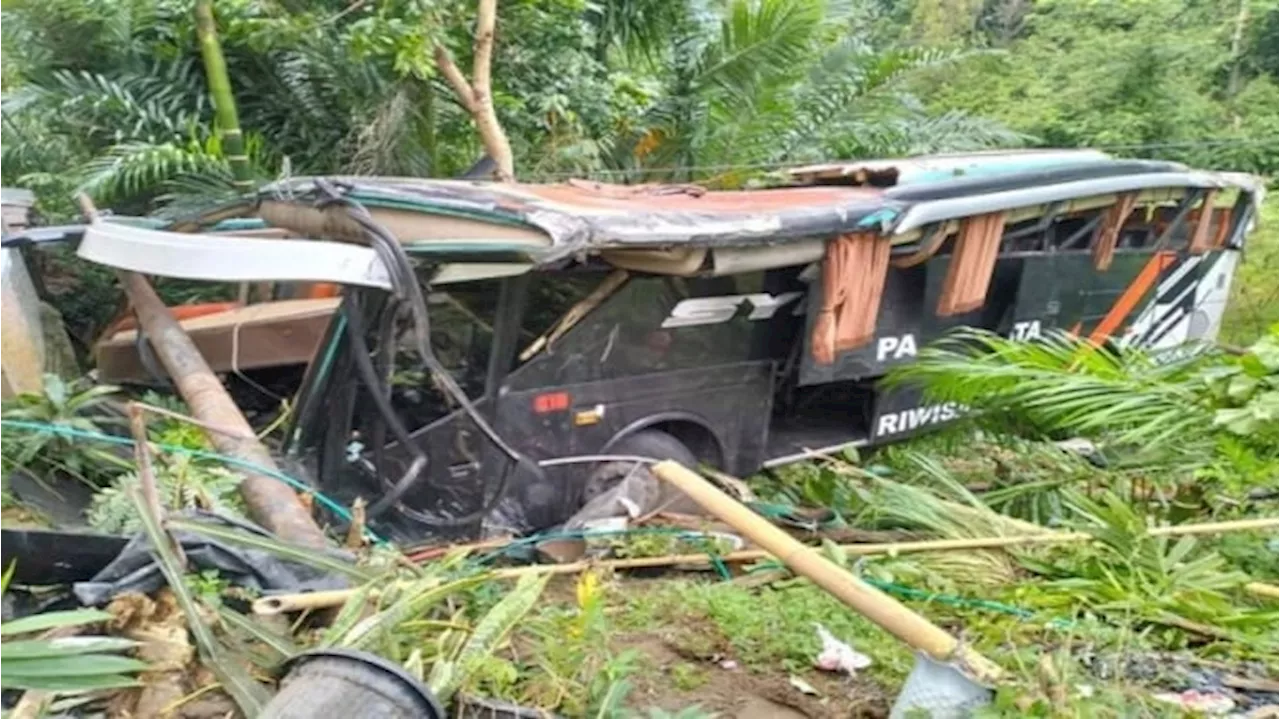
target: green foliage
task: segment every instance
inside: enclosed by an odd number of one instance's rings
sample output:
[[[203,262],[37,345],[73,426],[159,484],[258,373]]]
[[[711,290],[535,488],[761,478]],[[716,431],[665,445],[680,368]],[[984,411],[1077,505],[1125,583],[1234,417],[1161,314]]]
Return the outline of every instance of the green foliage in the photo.
[[[228,658],[227,651],[215,636],[211,627],[204,622],[196,599],[186,581],[183,572],[183,561],[178,558],[173,539],[144,498],[140,487],[134,485],[127,488],[142,522],[143,530],[153,550],[153,554],[169,588],[173,594],[186,619],[203,663],[217,678],[223,689],[246,716],[256,716],[269,699],[269,694],[249,673],[246,667]]]
[[[1219,340],[1237,346],[1244,345],[1267,333],[1280,315],[1280,291],[1274,279],[1280,274],[1280,196],[1270,190],[1262,203],[1255,230],[1247,239],[1241,262],[1233,279],[1230,298],[1219,335]]]
[[[955,68],[924,77],[914,86],[934,110],[965,109],[999,121],[1050,146],[1116,146],[1119,153],[1176,160],[1196,165],[1273,175],[1277,171],[1275,143],[1280,127],[1274,108],[1278,99],[1274,63],[1261,58],[1266,51],[1233,42],[1237,31],[1264,39],[1258,47],[1275,46],[1275,6],[1246,0],[1253,10],[1241,19],[1236,3],[1128,2],[1088,3],[1058,0],[1030,4],[1005,3],[1004,28],[993,27],[969,42],[999,46],[1003,53],[975,57]]]
[[[5,429],[2,453],[5,474],[16,468],[26,469],[39,478],[54,472],[66,473],[93,486],[102,485],[133,466],[130,461],[99,447],[43,430],[12,431]],[[102,423],[109,421],[103,409],[118,396],[119,388],[107,385],[94,385],[83,379],[69,383],[54,374],[44,376],[44,394],[23,394],[5,402],[2,412],[3,419],[44,423],[83,431],[100,432]]]
[[[139,685],[134,675],[148,667],[143,662],[116,654],[135,646],[135,642],[119,638],[87,636],[13,640],[8,637],[99,623],[111,619],[111,615],[97,610],[72,610],[38,614],[0,624],[0,635],[7,638],[0,646],[0,685],[5,689],[42,690],[67,694]]]
[[[1041,602],[1061,608],[1071,607],[1171,626],[1205,622],[1232,630],[1274,626],[1275,615],[1236,607],[1229,595],[1249,578],[1230,568],[1219,554],[1203,551],[1194,537],[1148,536],[1146,518],[1112,494],[1104,494],[1095,500],[1078,494],[1071,498],[1071,506],[1080,519],[1080,528],[1094,535],[1096,541],[1087,546],[1063,551],[1058,557],[1044,563],[1024,558],[1023,563],[1052,579],[1046,587],[1060,591],[1052,600],[1046,595]]]
[[[1207,368],[1201,375],[1216,408],[1212,424],[1238,437],[1261,440],[1274,453],[1277,437],[1276,427],[1280,422],[1280,337],[1274,327],[1270,334],[1261,338],[1241,356],[1219,366]]]
[[[443,701],[447,701],[459,687],[465,685],[487,659],[493,655],[500,644],[533,607],[548,582],[550,575],[526,575],[519,580],[514,589],[488,611],[474,626],[470,635],[454,657],[440,657],[433,666],[428,684],[433,693]]]
[[[569,606],[545,604],[533,612],[513,631],[512,644],[520,650],[513,651],[511,659],[502,658],[495,663],[504,670],[499,676],[477,677],[472,691],[569,716],[626,717],[621,705],[632,689],[628,677],[638,671],[641,658],[634,649],[616,650],[609,645],[616,629],[607,613],[607,589],[596,572],[586,571],[578,579],[574,602]]]
[[[921,351],[918,361],[890,374],[891,383],[919,383],[932,397],[958,402],[990,414],[993,419],[1006,419],[1044,432],[1095,435],[1103,431],[1117,432],[1122,442],[1135,445],[1181,445],[1213,422],[1211,410],[1199,396],[1195,372],[1202,360],[1197,355],[1162,363],[1135,349],[1094,347],[1088,340],[1060,332],[1048,334],[1042,341],[1026,342],[1007,339],[983,330],[963,329]]]
[[[891,43],[867,29],[870,4],[744,0],[704,7],[681,3],[623,2],[594,5],[574,0],[506,5],[501,9],[495,54],[494,103],[522,168],[534,177],[713,163],[767,163],[833,153],[881,154],[1017,144],[1022,137],[960,111],[933,112],[904,93],[901,83],[913,70],[949,64],[965,53],[927,50]],[[55,217],[74,211],[63,199],[74,188],[89,190],[100,201],[134,213],[167,204],[173,213],[230,196],[227,158],[216,140],[188,6],[176,2],[128,3],[120,8],[90,0],[56,0],[52,4],[10,3],[5,6],[5,133],[21,140],[4,145],[4,182],[31,186],[49,196],[45,210]],[[471,7],[453,3],[424,5],[399,0],[353,10],[317,5],[303,10],[250,1],[218,5],[219,32],[256,177],[261,182],[279,174],[334,173],[449,176],[468,167],[480,153],[473,127],[430,58],[436,41],[450,47],[462,68],[471,60]]]
[[[238,490],[240,476],[216,464],[198,461],[184,455],[167,455],[158,459],[154,466],[157,487],[162,506],[173,511],[200,509],[241,517],[245,511]],[[131,534],[141,530],[141,521],[134,510],[130,496],[130,488],[138,484],[138,476],[131,472],[116,479],[111,486],[100,489],[94,496],[87,512],[89,525],[101,532],[116,534]]]

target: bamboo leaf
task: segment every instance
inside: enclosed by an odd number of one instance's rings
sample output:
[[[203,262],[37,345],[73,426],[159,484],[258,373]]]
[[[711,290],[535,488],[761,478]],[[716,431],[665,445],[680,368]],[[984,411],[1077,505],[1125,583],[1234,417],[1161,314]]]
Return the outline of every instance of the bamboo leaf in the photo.
[[[116,637],[62,637],[44,640],[24,640],[4,642],[2,650],[6,668],[10,660],[17,660],[56,657],[67,657],[90,653],[114,652],[129,649],[138,645],[134,641]]]
[[[447,701],[468,679],[487,657],[491,655],[514,627],[532,609],[550,579],[550,575],[523,575],[513,590],[503,597],[476,625],[470,636],[453,660],[442,658],[433,666],[428,685],[433,693],[443,701]]]
[[[360,622],[368,601],[375,587],[371,584],[360,586],[356,591],[345,603],[319,643],[320,647],[328,647],[336,645]]]
[[[23,659],[10,659],[6,656],[3,662],[3,672],[4,676],[29,677],[69,677],[129,673],[145,670],[148,665],[136,659],[121,656],[89,654],[69,657],[54,657]]]
[[[136,679],[123,675],[106,675],[70,677],[66,676],[36,677],[11,674],[7,669],[0,677],[0,688],[7,689],[39,690],[54,692],[78,692],[131,687],[141,685]]]
[[[292,657],[301,650],[288,638],[271,631],[262,626],[257,622],[241,613],[224,605],[219,605],[216,609],[222,620],[232,627],[249,635],[250,637],[268,647],[283,659]]]
[[[112,619],[112,615],[104,611],[93,609],[75,610],[52,612],[21,618],[0,624],[0,636],[8,636],[28,633],[58,628],[69,627],[102,622]]]
[[[183,576],[181,564],[173,550],[170,538],[160,525],[158,518],[153,516],[138,485],[134,484],[127,489],[142,520],[143,527],[151,544],[153,554],[170,588],[187,618],[187,623],[200,651],[202,663],[211,670],[245,716],[256,717],[269,699],[269,693],[251,677],[240,663],[224,656],[223,649],[203,620]]]
[[[451,595],[487,581],[489,577],[482,574],[441,584],[439,578],[431,578],[415,583],[419,588],[416,592],[412,589],[406,591],[406,595],[387,608],[359,622],[341,641],[341,645],[353,648],[364,648],[377,638],[391,631],[403,622],[420,615],[428,608]]]
[[[185,531],[259,550],[270,552],[282,558],[319,569],[343,575],[362,582],[373,580],[372,576],[352,563],[340,560],[322,551],[290,544],[274,538],[208,523],[178,518],[172,518],[166,521],[171,530]]]

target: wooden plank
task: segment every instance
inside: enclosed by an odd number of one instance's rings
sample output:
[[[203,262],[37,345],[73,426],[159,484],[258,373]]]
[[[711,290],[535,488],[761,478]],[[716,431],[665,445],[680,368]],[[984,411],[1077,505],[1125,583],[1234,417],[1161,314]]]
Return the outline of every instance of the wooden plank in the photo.
[[[222,372],[308,363],[315,353],[340,301],[337,297],[315,300],[290,300],[253,305],[226,312],[184,320],[180,324],[214,372]],[[136,349],[137,333],[127,329],[97,344],[94,355],[103,381],[148,383],[154,381],[143,366]]]

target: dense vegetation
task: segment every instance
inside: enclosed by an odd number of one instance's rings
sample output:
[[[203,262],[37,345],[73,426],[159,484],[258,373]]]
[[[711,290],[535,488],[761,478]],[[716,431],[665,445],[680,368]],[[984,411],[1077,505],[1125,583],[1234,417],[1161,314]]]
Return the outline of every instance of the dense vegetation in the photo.
[[[1091,533],[1097,541],[1053,547],[858,558],[828,552],[995,659],[1012,674],[989,716],[1179,716],[1152,696],[1156,690],[1211,686],[1229,673],[1255,680],[1276,676],[1276,605],[1248,592],[1248,580],[1277,583],[1274,531],[1171,540],[1147,535],[1147,526],[1274,515],[1277,464],[1276,201],[1271,197],[1237,280],[1223,338],[1239,348],[1160,365],[1144,353],[1094,353],[1065,338],[1028,346],[980,336],[987,353],[961,343],[930,348],[909,376],[940,396],[986,409],[973,423],[863,457],[829,458],[750,480],[763,500],[835,510],[830,529],[949,539],[1025,531],[1027,523]],[[692,180],[719,185],[744,185],[777,165],[821,159],[1022,146],[1101,146],[1126,154],[1274,176],[1277,171],[1277,9],[1259,0],[715,0],[503,0],[499,7],[493,95],[522,179]],[[376,650],[439,690],[508,699],[570,716],[707,716],[690,703],[720,710],[746,695],[810,703],[809,710],[882,715],[912,664],[911,652],[816,588],[763,565],[736,581],[633,582],[587,572],[534,608],[542,583],[527,578],[516,590],[483,572],[505,549],[408,570],[375,548],[342,570],[364,587],[327,633],[301,623],[292,636],[255,633],[262,672],[299,646],[346,646]],[[50,219],[74,214],[69,194],[79,187],[121,212],[172,211],[235,189],[228,153],[218,135],[190,0],[7,0],[3,7],[3,184],[35,188]],[[471,119],[432,58],[438,43],[468,67],[474,9],[468,0],[219,0],[214,7],[255,183],[303,172],[458,175],[483,154]],[[5,403],[4,469],[73,476],[100,488],[88,519],[102,530],[160,532],[142,506],[128,453],[43,430],[34,421],[81,433],[113,429],[115,390],[54,382],[45,393]],[[169,508],[235,509],[232,484],[193,425],[153,422],[160,500]],[[222,601],[238,592],[218,576],[182,577],[175,561],[164,557],[173,593],[220,616],[214,628],[192,634],[202,649],[238,652],[255,626]],[[876,661],[862,678],[831,677],[812,670],[818,621]],[[644,533],[609,540],[619,557],[669,552],[669,537]],[[111,309],[90,284],[115,289],[106,275],[80,278],[70,316]],[[1058,442],[1082,437],[1093,442],[1086,458]],[[823,693],[821,701],[800,693],[796,678]]]
[[[1277,8],[1260,0],[1083,3],[1072,0],[731,0],[710,3],[651,0],[504,2],[499,5],[493,79],[493,102],[513,146],[517,175],[533,180],[582,175],[628,180],[670,178],[739,185],[775,163],[1027,145],[1104,146],[1123,154],[1164,157],[1225,169],[1275,174]],[[176,0],[16,0],[3,7],[4,111],[3,183],[37,189],[48,215],[69,215],[71,190],[81,187],[120,211],[145,212],[171,201],[228,191],[231,175],[206,87],[191,3]],[[214,9],[255,180],[310,172],[454,176],[482,156],[472,122],[432,59],[437,43],[468,65],[475,8],[469,2],[388,2],[220,0]]]

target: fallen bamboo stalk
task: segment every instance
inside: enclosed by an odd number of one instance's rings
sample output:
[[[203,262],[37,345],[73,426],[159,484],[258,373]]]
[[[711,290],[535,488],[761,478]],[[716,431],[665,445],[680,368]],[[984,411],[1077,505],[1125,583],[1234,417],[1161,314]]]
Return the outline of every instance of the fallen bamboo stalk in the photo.
[[[158,296],[144,276],[128,271],[118,271],[117,275],[128,298],[137,315],[140,331],[145,331],[152,347],[177,389],[205,430],[205,434],[218,452],[274,471],[279,471],[268,450],[257,439],[251,427],[192,341]],[[243,478],[238,488],[251,517],[269,531],[286,541],[310,547],[326,547],[327,539],[292,489],[280,481],[269,476],[237,468]],[[89,197],[82,193],[76,198],[90,223],[97,221],[97,211]]]
[[[1280,599],[1280,587],[1259,582],[1251,582],[1245,585],[1244,589],[1248,592],[1255,595],[1276,599]]]
[[[807,578],[854,610],[912,647],[941,662],[955,662],[964,673],[980,683],[990,684],[999,680],[1003,672],[997,665],[972,649],[963,645],[952,635],[883,592],[864,583],[850,572],[824,556],[814,548],[803,544],[696,473],[676,462],[668,460],[652,466],[652,473],[691,499],[707,511],[768,551],[796,573]]]
[[[678,565],[710,566],[713,559],[727,564],[761,561],[773,556],[765,550],[741,550],[712,557],[706,553],[670,555],[609,560],[583,560],[559,564],[538,564],[494,569],[493,575],[498,578],[516,578],[528,574],[576,574],[588,569],[619,570],[668,567]],[[890,555],[936,551],[950,551],[972,549],[992,549],[1033,544],[1063,544],[1093,539],[1093,535],[1081,532],[1058,532],[1018,536],[908,541],[904,542],[840,544],[839,549],[846,554],[856,556]],[[1280,517],[1166,526],[1150,529],[1147,536],[1185,536],[1265,529],[1280,526]],[[324,593],[327,604],[308,604],[307,608],[341,606],[358,590],[337,590],[330,592],[315,592],[292,595],[272,595],[271,599],[282,598],[287,602],[293,598]],[[1244,588],[1255,595],[1276,596],[1280,589],[1259,583],[1252,583]],[[478,549],[494,546],[489,541],[471,547]],[[430,550],[421,550],[417,556],[425,556]],[[255,601],[254,612],[261,613]]]
[[[195,417],[206,423],[235,431],[234,435],[207,430],[206,435],[218,452],[275,471],[279,470],[268,450],[257,440],[249,424],[178,322],[174,319],[145,278],[133,272],[119,271],[118,275],[156,354]],[[245,470],[238,470],[243,476],[239,489],[252,518],[268,530],[286,541],[307,546],[322,547],[327,544],[325,536],[308,513],[292,489],[277,479]]]
[[[251,606],[254,614],[266,616],[298,611],[321,609],[344,605],[358,590],[342,589],[266,596],[255,600]],[[369,593],[371,597],[377,597],[376,590]]]

